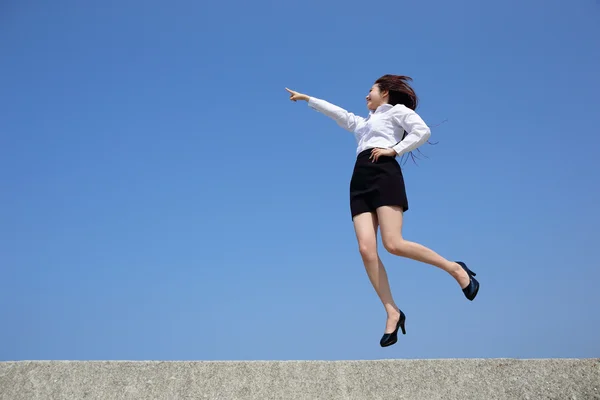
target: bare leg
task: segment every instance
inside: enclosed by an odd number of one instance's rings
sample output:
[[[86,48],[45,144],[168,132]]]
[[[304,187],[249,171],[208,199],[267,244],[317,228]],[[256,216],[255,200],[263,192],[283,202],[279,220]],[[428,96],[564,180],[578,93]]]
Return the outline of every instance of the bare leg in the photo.
[[[450,261],[444,258],[432,250],[420,244],[405,240],[402,235],[403,212],[401,208],[394,206],[383,206],[377,209],[378,220],[382,222],[380,224],[382,240],[385,248],[392,254],[408,258],[435,266],[444,270],[456,279],[461,288],[465,288],[470,282],[469,277],[462,267],[455,262]]]
[[[354,217],[353,221],[358,243],[360,253],[368,276],[387,313],[386,329],[384,333],[390,333],[394,331],[400,318],[400,314],[392,296],[388,278],[385,268],[379,257],[377,250],[377,229],[378,225],[376,213],[364,213]]]

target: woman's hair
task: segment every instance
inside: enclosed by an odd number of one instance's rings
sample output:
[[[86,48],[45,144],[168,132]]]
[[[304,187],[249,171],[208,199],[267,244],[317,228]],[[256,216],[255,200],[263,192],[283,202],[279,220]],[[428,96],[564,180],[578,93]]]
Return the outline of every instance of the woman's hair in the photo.
[[[380,91],[388,91],[389,95],[388,103],[393,106],[398,104],[402,104],[410,109],[415,110],[418,105],[418,98],[415,92],[408,82],[412,81],[412,78],[407,76],[386,74],[377,79],[375,83],[379,86]],[[406,155],[410,156],[415,164],[415,156],[411,151]],[[406,137],[407,133],[405,130],[402,140]],[[434,145],[428,139],[427,143]],[[420,148],[416,150],[421,154]]]
[[[407,76],[386,74],[381,77],[374,83],[378,85],[380,90],[389,92],[389,98],[388,103],[393,106],[397,104],[402,104],[413,110],[417,109],[418,102],[418,98],[415,92],[408,83],[412,78]]]

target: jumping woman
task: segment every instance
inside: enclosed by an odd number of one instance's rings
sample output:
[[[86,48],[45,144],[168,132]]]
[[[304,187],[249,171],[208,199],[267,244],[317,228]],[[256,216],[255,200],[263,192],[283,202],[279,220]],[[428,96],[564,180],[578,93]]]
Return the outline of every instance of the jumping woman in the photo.
[[[309,107],[331,118],[341,127],[353,133],[357,141],[357,156],[350,184],[350,209],[360,254],[369,278],[387,313],[386,328],[379,344],[384,347],[397,343],[398,328],[406,335],[405,324],[406,316],[396,305],[392,296],[386,270],[377,252],[377,231],[379,227],[384,248],[392,254],[408,258],[435,266],[449,273],[458,283],[467,299],[472,301],[478,293],[479,285],[474,273],[462,262],[449,261],[430,249],[420,244],[405,240],[402,235],[403,213],[409,209],[402,171],[396,157],[412,151],[427,141],[430,136],[430,129],[415,111],[418,99],[414,91],[407,82],[412,80],[409,76],[385,75],[375,81],[365,99],[369,114],[367,118],[360,117],[324,100],[309,96],[286,88],[292,101],[307,101]]]

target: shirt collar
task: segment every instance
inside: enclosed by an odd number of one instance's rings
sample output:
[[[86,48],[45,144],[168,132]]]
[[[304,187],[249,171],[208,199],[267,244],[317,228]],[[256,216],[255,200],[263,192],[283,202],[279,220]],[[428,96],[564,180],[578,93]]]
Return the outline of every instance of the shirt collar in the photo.
[[[389,110],[390,109],[394,107],[388,103],[380,105],[375,111],[370,110],[369,113],[369,115],[371,115]]]

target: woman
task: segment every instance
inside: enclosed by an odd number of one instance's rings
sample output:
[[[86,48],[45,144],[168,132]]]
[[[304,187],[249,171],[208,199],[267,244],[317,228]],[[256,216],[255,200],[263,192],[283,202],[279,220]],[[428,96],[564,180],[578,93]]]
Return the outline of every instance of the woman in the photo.
[[[369,116],[365,118],[358,116],[324,100],[309,96],[286,88],[292,101],[306,100],[309,107],[333,119],[338,125],[354,134],[357,141],[357,157],[350,185],[350,210],[361,256],[369,278],[387,313],[386,328],[380,342],[382,348],[396,343],[399,327],[405,335],[405,314],[396,306],[391,293],[386,271],[377,252],[377,229],[380,228],[384,248],[392,254],[423,262],[441,268],[455,278],[467,299],[473,300],[478,293],[479,285],[474,273],[462,262],[449,261],[430,249],[419,244],[405,240],[402,236],[403,213],[409,209],[401,167],[395,158],[416,149],[430,138],[430,129],[415,111],[418,100],[414,91],[407,82],[413,80],[408,76],[384,75],[375,82],[366,98]]]

